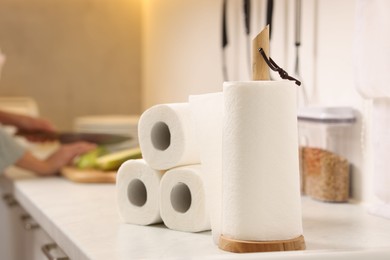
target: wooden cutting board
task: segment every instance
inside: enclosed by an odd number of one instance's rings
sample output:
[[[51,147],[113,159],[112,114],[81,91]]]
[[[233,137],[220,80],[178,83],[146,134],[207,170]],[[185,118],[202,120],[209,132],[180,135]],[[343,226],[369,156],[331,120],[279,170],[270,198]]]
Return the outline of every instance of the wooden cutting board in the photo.
[[[70,180],[74,182],[83,183],[115,183],[116,181],[116,171],[110,171],[104,172],[99,170],[91,169],[80,169],[73,167],[64,167],[61,171],[61,175]]]

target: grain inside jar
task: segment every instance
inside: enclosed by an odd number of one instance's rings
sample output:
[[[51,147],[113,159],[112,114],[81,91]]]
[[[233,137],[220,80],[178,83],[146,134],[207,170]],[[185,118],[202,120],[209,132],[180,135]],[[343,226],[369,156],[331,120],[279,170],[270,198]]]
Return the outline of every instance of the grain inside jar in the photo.
[[[350,168],[348,160],[332,152],[323,149],[308,147],[301,147],[300,151],[301,161],[301,169],[303,190],[305,194],[315,199],[332,202],[346,202],[349,198],[349,170]]]

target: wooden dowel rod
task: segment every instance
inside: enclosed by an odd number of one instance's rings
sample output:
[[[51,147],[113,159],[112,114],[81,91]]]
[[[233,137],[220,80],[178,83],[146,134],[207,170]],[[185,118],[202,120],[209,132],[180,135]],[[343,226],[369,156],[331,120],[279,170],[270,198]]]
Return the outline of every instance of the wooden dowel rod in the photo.
[[[252,80],[270,80],[270,72],[269,68],[267,64],[264,60],[259,52],[259,48],[263,48],[263,49],[268,58],[269,56],[269,46],[270,48],[269,39],[269,24],[253,39],[252,44]]]

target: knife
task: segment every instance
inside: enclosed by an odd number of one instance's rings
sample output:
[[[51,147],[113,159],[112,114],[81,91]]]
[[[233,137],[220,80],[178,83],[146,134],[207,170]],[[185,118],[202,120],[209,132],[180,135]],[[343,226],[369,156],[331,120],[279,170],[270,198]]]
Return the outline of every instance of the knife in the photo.
[[[19,131],[15,134],[17,135],[26,137],[27,139],[47,141],[52,141],[56,140],[63,144],[66,144],[80,141],[84,141],[101,145],[106,145],[120,143],[132,139],[132,137],[128,136],[114,134],[100,133],[93,133],[59,132],[33,131],[26,131],[22,130],[24,131]]]

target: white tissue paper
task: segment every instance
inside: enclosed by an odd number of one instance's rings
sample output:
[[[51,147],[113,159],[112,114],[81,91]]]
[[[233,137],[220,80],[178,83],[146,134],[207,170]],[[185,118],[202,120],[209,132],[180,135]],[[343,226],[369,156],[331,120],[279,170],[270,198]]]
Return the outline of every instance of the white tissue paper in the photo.
[[[165,104],[153,106],[144,112],[141,116],[138,129],[139,137],[139,142],[143,157],[150,166],[155,169],[164,170],[183,165],[196,164],[200,162],[198,145],[196,141],[193,122],[191,112],[188,103],[177,103],[173,104]]]
[[[188,166],[184,166],[172,169],[166,172],[161,181],[160,188],[160,194],[161,216],[166,226],[173,230],[189,232],[198,232],[210,230],[210,217],[206,205],[206,197],[204,184],[202,178],[202,174],[200,165],[192,165]]]
[[[216,245],[219,243],[219,238],[221,234],[222,180],[222,134],[223,112],[223,92],[212,93],[201,95],[194,95],[189,97],[189,101],[191,110],[195,124],[196,133],[200,146],[200,158],[202,170],[204,177],[204,182],[206,190],[207,206],[210,213],[210,221],[213,239]]]
[[[164,173],[163,171],[155,170],[149,167],[143,159],[137,160],[129,160],[122,164],[118,170],[116,182],[117,199],[117,203],[120,215],[125,222],[130,224],[147,225],[163,222],[160,216],[159,187],[161,179]]]
[[[302,235],[302,226],[298,152],[296,100],[297,87],[292,81],[254,81],[250,82],[224,82],[224,97],[225,111],[223,131],[222,164],[223,172],[222,215],[222,232],[224,236],[235,239],[256,241],[283,240],[292,239]]]
[[[355,67],[354,74],[357,91],[365,98],[373,100],[372,105],[372,141],[371,141],[373,153],[373,175],[374,193],[380,200],[379,204],[370,205],[369,213],[386,218],[390,218],[390,174],[389,170],[390,142],[388,131],[390,124],[390,87],[389,89],[390,75],[387,70],[390,66],[390,50],[388,47],[390,43],[390,35],[382,32],[390,31],[390,17],[386,11],[390,9],[390,1],[382,0],[356,0],[356,12],[354,48]]]
[[[384,0],[356,0],[356,14],[354,40],[354,67],[355,71],[354,75],[357,90],[364,98],[379,98],[386,97],[390,98],[390,87],[389,89],[390,75],[388,69],[390,66],[390,34],[384,32],[390,31],[390,17],[385,10],[390,10],[390,1]]]
[[[390,98],[382,98],[380,99],[374,99],[373,103],[372,118],[373,165],[374,174],[373,172],[374,191],[375,195],[380,199],[382,203],[372,206],[369,212],[373,214],[388,218],[390,218],[390,175],[389,171],[390,167],[390,138],[389,134],[390,124]]]

